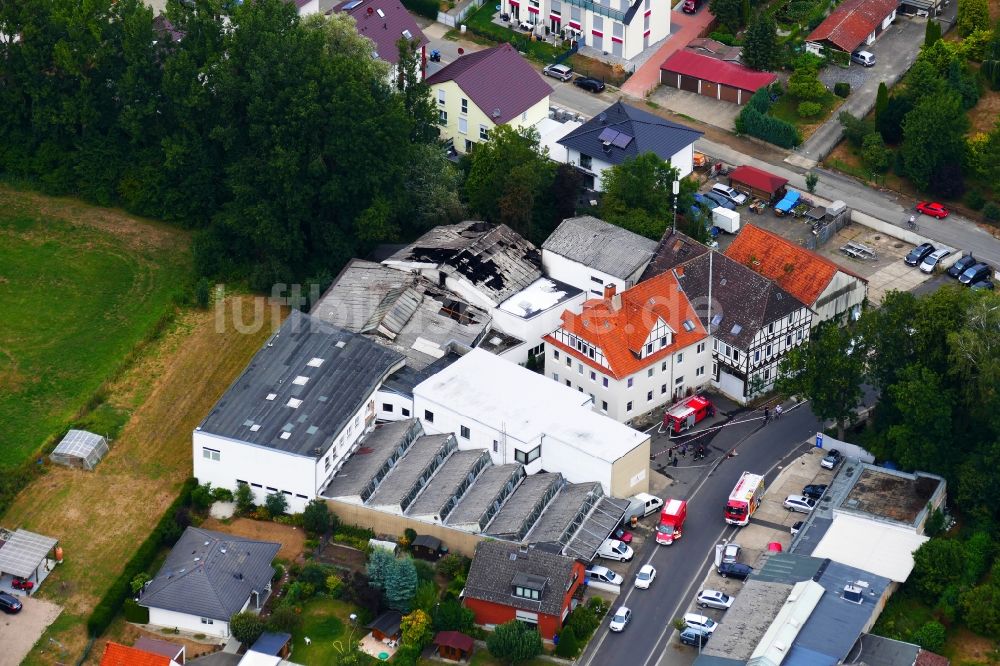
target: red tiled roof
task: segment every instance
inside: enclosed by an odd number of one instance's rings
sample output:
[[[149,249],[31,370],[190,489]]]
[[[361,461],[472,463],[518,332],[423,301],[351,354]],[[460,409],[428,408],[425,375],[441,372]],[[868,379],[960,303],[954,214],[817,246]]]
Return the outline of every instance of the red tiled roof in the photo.
[[[730,173],[730,178],[731,182],[738,182],[747,185],[753,189],[774,193],[787,185],[788,180],[751,166],[739,166]]]
[[[509,44],[505,43],[494,47],[462,56],[426,79],[428,86],[448,81],[455,81],[483,113],[487,114],[497,125],[504,124],[552,94],[552,89],[535,69]]]
[[[862,278],[816,253],[796,245],[781,237],[749,223],[742,228],[736,238],[723,254],[773,281],[801,302],[811,307],[839,271]]]
[[[162,655],[158,655],[109,641],[99,666],[170,666],[172,660]]]
[[[440,631],[435,636],[433,640],[434,645],[450,647],[466,652],[471,651],[474,645],[474,640],[469,636],[463,633],[456,631]]]
[[[399,62],[398,40],[404,37],[404,31],[408,31],[413,39],[417,39],[421,47],[427,45],[429,41],[422,32],[413,17],[398,0],[362,0],[361,2],[349,8],[352,2],[344,2],[335,7],[333,11],[344,12],[352,16],[356,21],[358,33],[374,42],[378,58],[391,64],[395,64]]]
[[[941,655],[921,649],[915,662],[915,666],[949,666],[951,661],[947,658]]]
[[[807,42],[827,41],[844,51],[850,52],[860,46],[867,36],[872,33],[889,14],[899,6],[901,0],[847,0],[841,4],[806,38]]]
[[[753,92],[762,87],[769,85],[777,79],[776,75],[768,72],[760,72],[738,64],[721,60],[686,50],[678,50],[661,65],[661,70],[693,77]]]
[[[562,316],[562,329],[599,347],[610,365],[611,375],[618,379],[631,375],[706,337],[707,333],[673,273],[669,271],[640,283],[622,293],[619,298],[593,299],[584,303],[581,314],[565,311]],[[674,332],[672,344],[642,359],[639,355],[658,319],[662,319]],[[607,374],[608,369],[560,342],[554,336],[548,336],[545,340]],[[685,328],[685,322],[689,323],[690,331]]]

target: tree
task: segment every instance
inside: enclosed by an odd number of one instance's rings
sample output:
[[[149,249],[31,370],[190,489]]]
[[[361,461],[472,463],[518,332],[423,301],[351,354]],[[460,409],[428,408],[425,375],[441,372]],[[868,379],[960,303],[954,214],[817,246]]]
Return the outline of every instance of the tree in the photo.
[[[673,184],[679,174],[677,170],[653,153],[647,152],[605,170],[602,179],[604,193],[601,203],[601,215],[607,221],[652,239],[659,239],[672,218]]]
[[[813,193],[819,180],[819,176],[815,172],[811,171],[805,175],[805,180],[806,186],[809,193]]]
[[[962,542],[956,539],[946,539],[938,538],[927,541],[914,552],[913,585],[918,592],[934,599],[938,598],[948,586],[959,583],[963,575],[964,567],[964,550]]]
[[[819,67],[821,62],[819,58],[810,54],[804,54],[796,59],[793,73],[789,79],[788,86],[788,93],[801,101],[820,101],[825,98],[828,93],[827,89],[818,78]]]
[[[465,632],[470,631],[474,625],[475,615],[473,611],[463,605],[460,601],[452,599],[442,602],[433,608],[432,615],[434,631],[447,631],[451,630]]]
[[[406,645],[416,646],[422,648],[429,643],[432,637],[431,620],[427,613],[422,610],[417,609],[402,617],[401,628],[402,642]]]
[[[439,600],[439,591],[436,583],[430,580],[423,580],[418,583],[410,608],[419,609],[431,613]]]
[[[911,635],[910,639],[924,649],[933,652],[940,652],[945,645],[946,637],[946,631],[944,626],[940,623],[936,621],[929,621],[923,625],[915,632]]]
[[[555,651],[557,656],[572,659],[576,657],[580,648],[579,643],[571,626],[565,626],[558,635],[558,643]]]
[[[871,122],[854,116],[847,112],[840,112],[838,116],[838,120],[844,129],[844,136],[854,147],[861,147],[865,137],[872,133],[875,129]]]
[[[964,156],[964,137],[969,124],[967,115],[963,112],[959,96],[953,93],[939,97],[924,99],[907,115],[903,123],[903,140],[901,151],[906,174],[920,190],[927,190],[931,182],[932,175],[938,166],[949,162],[961,163]]]
[[[741,27],[749,24],[751,11],[750,4],[750,0],[742,0],[740,10],[740,23]]]
[[[901,422],[888,428],[887,437],[891,447],[892,458],[907,469],[926,469],[936,466],[940,469],[941,459],[947,459],[952,446],[953,428],[951,402],[951,397],[934,372],[923,366],[911,365],[902,370],[898,381],[888,388],[889,396],[901,416]]]
[[[988,0],[958,0],[957,20],[956,23],[960,36],[964,37],[976,30],[985,30],[989,29],[989,11]]]
[[[914,106],[908,97],[898,97],[894,95],[889,100],[883,112],[879,113],[876,119],[876,125],[879,132],[887,144],[895,145],[901,143],[903,136],[903,128],[902,124],[906,116]]]
[[[891,163],[891,153],[886,147],[881,135],[877,132],[871,132],[862,140],[862,158],[867,166],[874,171],[880,173],[887,171]]]
[[[292,633],[298,630],[302,623],[302,616],[292,605],[282,604],[273,610],[267,621],[267,629],[273,632],[288,633]]]
[[[493,632],[487,637],[486,644],[491,655],[507,664],[516,664],[530,659],[542,653],[542,641],[537,628],[518,621],[514,620],[497,626]]]
[[[417,587],[418,577],[411,557],[394,558],[392,566],[388,570],[384,582],[383,594],[389,607],[400,611],[409,611]]]
[[[875,115],[876,119],[886,111],[889,101],[889,97],[887,87],[884,81],[879,83],[875,106]]]
[[[399,59],[396,66],[397,76],[396,85],[402,96],[403,106],[412,120],[411,138],[420,143],[430,143],[438,137],[437,114],[430,89],[421,76],[420,40],[402,37],[396,42]]]
[[[265,630],[265,624],[258,614],[247,611],[244,611],[233,615],[230,619],[230,630],[233,636],[243,644],[248,646],[253,645],[260,636]]]
[[[994,581],[976,586],[968,590],[961,595],[962,616],[964,621],[972,631],[984,636],[989,636],[995,639],[1000,636],[1000,584]]]
[[[756,14],[746,33],[741,58],[744,64],[756,70],[771,71],[777,63],[778,55],[777,28],[775,21],[769,13],[762,11]]]
[[[234,494],[236,506],[236,510],[238,514],[244,515],[253,511],[255,504],[253,491],[249,484],[245,483],[238,483],[236,491]]]
[[[390,571],[394,565],[395,558],[391,552],[381,548],[373,548],[368,558],[367,565],[367,574],[370,585],[375,588],[381,590],[385,590]]]
[[[941,39],[942,33],[940,23],[932,19],[928,19],[925,28],[925,35],[924,48],[929,48],[936,42]]]
[[[730,32],[734,33],[738,31],[741,26],[742,10],[742,0],[710,0],[709,5],[710,12],[716,17],[720,24],[728,28]]]
[[[824,322],[815,329],[809,343],[791,350],[780,365],[780,375],[776,385],[778,391],[791,395],[800,395],[809,398],[813,412],[822,419],[831,419],[836,422],[838,438],[842,439],[846,424],[851,417],[861,398],[861,385],[864,375],[864,364],[859,353],[850,353],[851,343],[851,333],[834,322]]]
[[[134,577],[130,582],[130,588],[134,596],[139,595],[142,591],[147,583],[152,580],[151,576],[145,572],[141,572]]]
[[[278,516],[284,514],[288,506],[287,500],[282,492],[275,492],[267,494],[265,501],[265,506],[268,512],[272,516]]]
[[[316,499],[309,502],[306,506],[302,517],[303,527],[309,534],[316,535],[324,535],[330,529],[331,523],[331,516],[328,505],[322,499]]]

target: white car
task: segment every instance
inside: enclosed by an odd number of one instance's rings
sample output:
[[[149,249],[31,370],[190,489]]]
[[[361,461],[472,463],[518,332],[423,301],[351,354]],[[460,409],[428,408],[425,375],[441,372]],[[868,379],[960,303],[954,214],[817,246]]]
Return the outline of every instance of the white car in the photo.
[[[613,632],[622,632],[632,617],[630,609],[624,606],[620,606],[617,610],[611,620],[609,629]]]
[[[747,201],[747,195],[721,183],[716,183],[711,189],[710,191],[723,197],[734,205],[739,206],[744,205]]]
[[[602,558],[620,561],[622,562],[629,561],[633,558],[634,554],[633,550],[621,541],[612,539],[606,539],[597,551],[597,556]]]
[[[725,546],[722,562],[727,563],[733,563],[739,561],[739,557],[741,552],[741,547],[737,544],[731,543]]]
[[[639,589],[648,589],[656,576],[656,570],[652,565],[646,564],[640,568],[636,575],[634,586]]]
[[[800,495],[788,495],[784,501],[783,506],[790,511],[795,511],[805,513],[811,513],[816,505],[816,501],[810,498]]]
[[[699,591],[697,597],[697,602],[700,607],[705,608],[712,608],[722,610],[728,610],[732,605],[734,601],[734,597],[717,590],[706,589]]]
[[[700,630],[708,634],[713,633],[718,626],[718,623],[704,615],[692,613],[686,613],[683,618],[686,626]]]
[[[938,249],[926,257],[920,265],[919,268],[923,273],[932,273],[940,262],[952,252],[947,249]]]
[[[586,570],[586,575],[588,579],[616,585],[621,585],[624,579],[620,574],[602,566],[595,565]]]

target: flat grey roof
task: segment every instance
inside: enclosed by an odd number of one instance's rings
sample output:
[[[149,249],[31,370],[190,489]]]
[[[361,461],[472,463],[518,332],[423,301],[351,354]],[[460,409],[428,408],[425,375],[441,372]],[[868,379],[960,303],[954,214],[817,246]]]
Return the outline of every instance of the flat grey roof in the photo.
[[[373,480],[386,464],[404,452],[423,431],[419,421],[415,418],[380,425],[362,440],[359,447],[344,463],[323,494],[328,497],[345,497],[359,495]]]
[[[745,663],[751,656],[754,650],[786,601],[793,587],[791,584],[768,582],[751,578],[735,596],[733,604],[725,614],[719,626],[703,649],[702,655],[735,659]]]
[[[519,473],[523,475],[523,466],[517,463],[488,467],[482,473],[445,522],[450,525],[461,525],[479,522],[487,512],[505,487],[515,479]]]
[[[198,429],[204,432],[297,455],[319,458],[327,451],[352,417],[357,413],[382,381],[403,363],[403,356],[361,336],[325,323],[306,314],[293,310],[276,334],[267,341],[202,422]]]
[[[421,477],[429,476],[428,469],[432,474],[435,464],[440,465],[443,459],[458,446],[452,434],[443,434],[441,435],[424,435],[418,438],[413,445],[388,475],[366,504],[371,505],[397,505],[421,483]]]
[[[621,521],[629,504],[628,500],[611,498],[603,495],[596,503],[592,510],[583,521],[563,550],[565,555],[588,561],[592,561],[599,547]]]
[[[479,468],[484,468],[490,464],[488,451],[481,449],[455,451],[434,476],[415,502],[408,507],[407,515],[416,516],[434,515],[438,514],[447,502],[454,496],[473,473]]]
[[[545,511],[529,533],[527,541],[537,543],[557,543],[561,546],[567,542],[584,517],[603,494],[600,482],[565,484],[548,505]]]
[[[542,244],[543,251],[549,251],[601,272],[624,279],[629,277],[649,263],[658,246],[657,242],[592,216],[581,216],[565,219]]]
[[[915,664],[921,648],[916,645],[888,638],[870,634],[862,634],[858,639],[845,663],[856,664],[865,664],[873,666],[911,666]]]
[[[38,534],[22,529],[11,532],[0,530],[0,572],[23,578],[32,577],[36,569],[58,543],[57,539]]]
[[[487,534],[520,540],[538,518],[540,508],[544,508],[563,481],[562,475],[557,473],[537,473],[526,478],[505,503],[488,527]]]

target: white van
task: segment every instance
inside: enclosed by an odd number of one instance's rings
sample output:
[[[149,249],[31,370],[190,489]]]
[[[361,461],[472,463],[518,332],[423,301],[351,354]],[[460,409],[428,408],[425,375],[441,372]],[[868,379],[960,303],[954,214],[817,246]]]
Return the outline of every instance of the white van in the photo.
[[[876,61],[875,55],[870,52],[861,50],[851,54],[851,60],[856,63],[868,67],[875,65]]]

